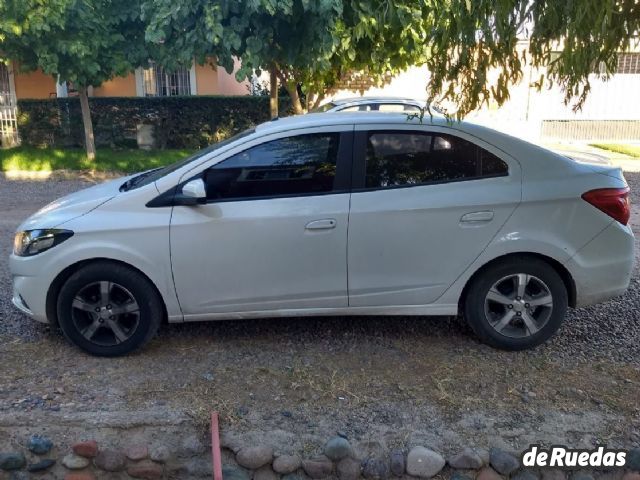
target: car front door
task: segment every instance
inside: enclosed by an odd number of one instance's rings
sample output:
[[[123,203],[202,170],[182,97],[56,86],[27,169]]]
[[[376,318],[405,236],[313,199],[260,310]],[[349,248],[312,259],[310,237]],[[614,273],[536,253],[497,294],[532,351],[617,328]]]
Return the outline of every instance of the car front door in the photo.
[[[425,305],[434,302],[476,258],[496,234],[521,200],[520,170],[518,163],[498,150],[456,130],[439,127],[408,127],[388,130],[374,126],[370,128],[359,126],[355,135],[353,186],[350,215],[348,250],[349,304],[354,307],[363,306]]]
[[[244,313],[250,316],[250,312],[332,308],[347,306],[347,284],[346,257],[352,137],[352,125],[319,130],[282,133],[263,139],[239,151],[231,151],[221,162],[214,161],[199,173],[184,175],[182,184],[195,177],[204,179],[207,192],[207,204],[192,206],[174,206],[170,232],[172,266],[176,291],[186,320],[205,319],[213,314]]]

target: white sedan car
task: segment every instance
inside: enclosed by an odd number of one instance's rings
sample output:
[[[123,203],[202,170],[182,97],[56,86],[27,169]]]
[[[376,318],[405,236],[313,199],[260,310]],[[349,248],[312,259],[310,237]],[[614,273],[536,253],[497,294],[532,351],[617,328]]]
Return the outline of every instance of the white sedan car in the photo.
[[[171,322],[313,315],[463,315],[480,339],[496,347],[515,350],[539,345],[559,328],[568,307],[590,305],[624,293],[631,279],[634,239],[628,223],[630,212],[627,184],[619,168],[580,163],[525,142],[473,124],[449,124],[443,119],[408,120],[406,114],[355,113],[305,115],[269,122],[203,150],[174,165],[91,187],[53,202],[20,225],[10,262],[14,285],[13,304],[36,320],[59,325],[69,340],[90,353],[107,356],[125,354],[150,340],[164,320]]]
[[[427,107],[427,102],[420,100],[408,98],[392,97],[353,97],[351,98],[335,99],[315,109],[312,113],[352,112],[362,111],[371,112],[379,111],[382,112],[419,112]],[[433,113],[440,113],[440,110],[433,106],[431,108]]]

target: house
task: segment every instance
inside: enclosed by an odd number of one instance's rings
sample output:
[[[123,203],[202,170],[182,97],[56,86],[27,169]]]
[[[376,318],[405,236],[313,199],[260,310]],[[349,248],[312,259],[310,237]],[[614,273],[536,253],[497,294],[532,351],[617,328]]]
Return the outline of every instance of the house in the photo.
[[[250,94],[248,82],[238,82],[233,73],[229,74],[226,70],[211,64],[198,65],[194,62],[190,68],[182,68],[172,72],[165,71],[161,66],[152,63],[146,68],[139,68],[124,77],[117,77],[102,84],[89,89],[89,95],[95,97],[148,97],[188,95],[246,95]],[[72,96],[76,94],[74,87],[67,82],[60,82],[55,78],[40,71],[22,72],[16,62],[11,62],[7,65],[0,62],[0,145],[9,146],[17,143],[17,100],[26,99],[42,99]],[[240,63],[236,62],[236,70]]]

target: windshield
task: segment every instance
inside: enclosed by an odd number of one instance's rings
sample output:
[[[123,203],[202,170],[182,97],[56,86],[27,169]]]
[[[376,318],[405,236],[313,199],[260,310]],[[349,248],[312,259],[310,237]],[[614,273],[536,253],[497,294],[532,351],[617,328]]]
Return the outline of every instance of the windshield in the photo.
[[[218,142],[196,152],[192,155],[186,158],[165,167],[145,172],[129,180],[120,190],[129,190],[133,188],[138,188],[150,184],[167,175],[179,169],[185,165],[202,157],[241,138],[251,135],[255,132],[255,128],[251,128],[222,141]]]
[[[309,113],[322,113],[326,112],[330,110],[336,106],[333,102],[330,102],[311,110]]]

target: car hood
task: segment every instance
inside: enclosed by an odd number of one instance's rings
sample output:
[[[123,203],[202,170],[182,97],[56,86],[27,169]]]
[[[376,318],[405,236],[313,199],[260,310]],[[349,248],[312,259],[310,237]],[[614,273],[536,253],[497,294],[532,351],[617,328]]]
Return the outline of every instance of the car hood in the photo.
[[[38,211],[23,222],[18,229],[18,231],[58,227],[67,222],[73,219],[84,215],[110,200],[120,193],[118,188],[130,177],[125,177],[99,184],[79,191],[63,197],[50,203]]]

